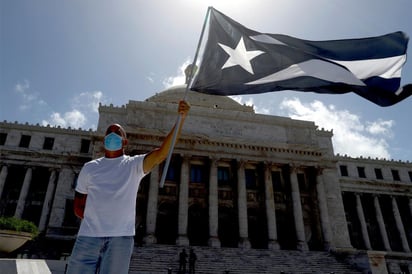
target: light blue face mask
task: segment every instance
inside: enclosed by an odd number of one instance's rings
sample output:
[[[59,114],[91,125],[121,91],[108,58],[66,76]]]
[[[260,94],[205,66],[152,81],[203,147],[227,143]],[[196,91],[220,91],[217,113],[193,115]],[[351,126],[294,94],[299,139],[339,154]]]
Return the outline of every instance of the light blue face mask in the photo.
[[[106,150],[111,151],[117,151],[121,149],[122,147],[122,137],[113,132],[105,136],[104,141],[104,146]]]

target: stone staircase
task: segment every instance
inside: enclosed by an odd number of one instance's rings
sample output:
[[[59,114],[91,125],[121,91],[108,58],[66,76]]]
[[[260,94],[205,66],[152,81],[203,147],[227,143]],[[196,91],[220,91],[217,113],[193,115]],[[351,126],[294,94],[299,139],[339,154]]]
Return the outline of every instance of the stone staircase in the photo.
[[[315,251],[299,251],[281,250],[277,251],[250,249],[228,248],[192,247],[197,256],[196,267],[196,274],[245,274],[266,273],[274,274],[283,273],[287,274],[294,273],[332,273],[341,274],[345,273],[350,274],[362,272],[351,267],[351,266],[340,261],[331,254],[327,252]],[[178,257],[183,247],[163,245],[150,245],[136,248],[132,257],[129,273],[152,274],[178,273],[179,266]],[[186,247],[186,253],[189,254],[189,248]]]

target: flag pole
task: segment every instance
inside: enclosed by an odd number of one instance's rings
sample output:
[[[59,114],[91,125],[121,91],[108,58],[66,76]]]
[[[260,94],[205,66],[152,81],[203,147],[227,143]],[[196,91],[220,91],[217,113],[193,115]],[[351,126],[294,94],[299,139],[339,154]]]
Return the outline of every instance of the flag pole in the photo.
[[[187,82],[184,96],[183,100],[186,100],[189,89],[190,84],[195,73],[196,68],[196,64],[202,40],[203,40],[204,32],[206,28],[206,26],[212,7],[208,7],[208,8],[202,28],[200,36],[192,65],[190,67]],[[159,184],[159,188],[163,188],[167,173],[169,167],[172,154],[176,141],[180,125],[182,121],[182,115],[178,114],[177,120],[175,126],[174,132],[173,133],[171,145],[166,160],[163,170],[161,180]]]

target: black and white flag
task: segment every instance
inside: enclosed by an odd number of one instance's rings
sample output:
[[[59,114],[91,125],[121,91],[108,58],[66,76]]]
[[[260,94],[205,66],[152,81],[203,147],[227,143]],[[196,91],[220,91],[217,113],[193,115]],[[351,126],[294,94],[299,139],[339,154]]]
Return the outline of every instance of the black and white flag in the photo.
[[[253,94],[284,90],[309,91],[318,93],[339,94],[353,92],[381,106],[391,106],[412,94],[412,84],[400,87],[402,67],[406,61],[406,54],[408,38],[403,32],[396,32],[377,37],[354,39],[323,41],[311,41],[299,39],[285,35],[260,33],[247,28],[211,7],[209,26],[209,34],[199,69],[189,89],[209,94],[224,95]]]

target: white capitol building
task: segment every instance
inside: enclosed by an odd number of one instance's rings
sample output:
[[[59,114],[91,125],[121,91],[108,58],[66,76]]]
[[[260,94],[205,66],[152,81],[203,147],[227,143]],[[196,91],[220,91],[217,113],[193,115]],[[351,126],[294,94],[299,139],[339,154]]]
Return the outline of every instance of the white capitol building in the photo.
[[[229,98],[189,92],[187,99],[192,107],[183,128],[181,137],[175,147],[164,188],[158,187],[164,165],[153,170],[143,181],[139,190],[137,205],[136,245],[163,245],[274,250],[328,251],[354,258],[353,263],[365,265],[374,273],[412,273],[412,163],[368,158],[353,158],[334,154],[331,131],[320,130],[314,122],[254,113],[253,107],[241,105]],[[177,86],[159,93],[143,101],[131,101],[125,106],[100,106],[98,127],[96,131],[4,122],[0,122],[0,216],[13,216],[34,221],[42,233],[39,240],[20,252],[35,252],[41,255],[58,257],[70,252],[79,224],[72,210],[76,178],[84,162],[103,155],[102,139],[108,124],[117,123],[123,125],[128,134],[129,142],[126,153],[130,155],[144,153],[157,147],[176,121],[177,102],[184,96],[185,86]]]

